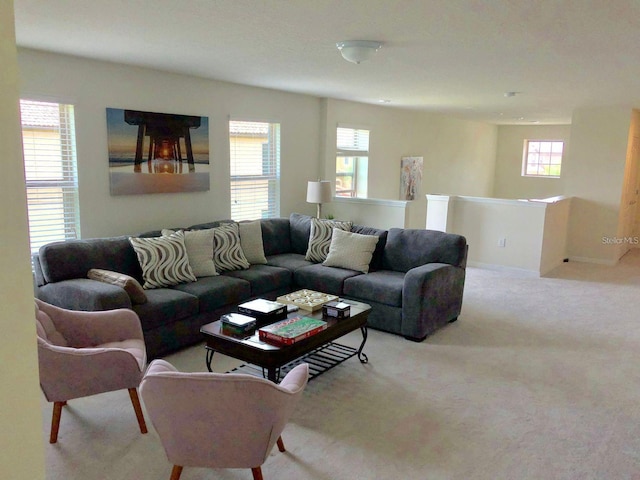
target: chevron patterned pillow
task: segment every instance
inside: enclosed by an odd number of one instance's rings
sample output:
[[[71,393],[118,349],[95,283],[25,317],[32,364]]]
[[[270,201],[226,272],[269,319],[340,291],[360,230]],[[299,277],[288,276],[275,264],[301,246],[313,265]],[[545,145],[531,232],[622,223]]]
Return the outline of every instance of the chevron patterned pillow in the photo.
[[[305,258],[306,260],[316,262],[323,262],[326,258],[328,254],[332,238],[332,233],[334,228],[346,231],[350,231],[353,222],[347,221],[322,220],[315,218],[311,218],[310,238]]]
[[[227,223],[214,228],[214,255],[213,255],[215,266],[218,271],[228,271],[248,269],[250,265],[245,256],[241,247],[238,224],[236,223]]]
[[[141,267],[144,283],[142,288],[151,289],[165,287],[187,282],[193,282],[197,280],[190,266],[184,241],[183,231],[179,231],[167,236],[147,238],[130,237],[129,240],[135,251]]]

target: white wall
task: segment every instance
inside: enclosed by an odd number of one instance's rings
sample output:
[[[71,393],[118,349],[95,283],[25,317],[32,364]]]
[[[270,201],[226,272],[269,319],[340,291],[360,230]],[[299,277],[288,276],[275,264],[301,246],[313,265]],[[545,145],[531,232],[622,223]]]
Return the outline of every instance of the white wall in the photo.
[[[572,200],[568,244],[569,259],[608,264],[614,264],[618,261],[619,246],[602,242],[603,237],[615,237],[618,231],[618,224],[629,128],[631,120],[631,107],[594,107],[577,109],[573,114],[571,129],[571,146],[568,157],[564,163],[563,170],[566,175],[565,186],[565,195],[576,197]]]
[[[69,102],[75,104],[81,224],[82,236],[86,238],[135,233],[167,226],[183,226],[230,217],[228,118],[281,122],[281,214],[286,217],[293,211],[312,214],[316,207],[306,203],[306,181],[317,178],[319,159],[320,100],[316,97],[250,87],[122,65],[95,61],[31,50],[19,50],[18,57],[23,83],[20,94],[24,97]],[[109,192],[106,116],[106,107],[135,109],[154,112],[208,116],[210,127],[210,191],[180,194],[166,194],[111,196]]]
[[[13,8],[13,1],[1,1],[0,6],[0,63],[2,70],[0,77],[0,143],[2,147],[2,174],[0,178],[0,190],[3,200],[0,205],[0,237],[2,241],[2,254],[0,258],[0,322],[2,334],[0,338],[0,463],[0,478],[22,480],[36,480],[44,478],[44,449],[38,371],[32,283],[29,258],[28,235],[18,100],[18,69],[16,54]]]
[[[554,197],[538,201],[525,201],[510,199],[499,199],[482,197],[427,195],[427,228],[464,235],[469,246],[468,260],[471,266],[498,265],[527,270],[540,275],[544,275],[559,265],[565,257],[570,199],[565,197]]]
[[[453,203],[453,218],[451,232],[465,236],[469,247],[468,260],[471,265],[501,265],[539,273],[541,256],[546,204],[537,202],[523,202],[515,200],[472,197],[456,197]],[[499,239],[505,239],[504,247],[498,246]]]
[[[566,175],[563,167],[560,178],[546,178],[522,177],[523,146],[525,139],[542,140],[564,140],[564,157],[566,158],[570,149],[570,125],[533,125],[529,126],[509,125],[498,126],[496,163],[493,196],[497,198],[546,198],[564,194]]]
[[[424,228],[426,211],[425,193],[440,193],[482,196],[488,196],[492,194],[496,149],[497,127],[493,125],[456,119],[447,116],[383,106],[368,105],[326,98],[323,108],[323,128],[326,132],[322,153],[324,157],[323,178],[335,181],[336,126],[340,123],[357,125],[370,129],[369,185],[368,198],[400,200],[400,164],[402,156],[422,156],[424,160],[422,187],[416,192],[416,200],[411,202],[406,226],[412,228]]]
[[[350,220],[355,224],[383,229],[398,228],[403,228],[407,225],[409,209],[407,207],[410,202],[397,200],[390,200],[351,198],[334,198],[332,202],[323,205],[322,216],[329,214],[333,215],[336,220]]]
[[[547,204],[544,226],[542,245],[542,251],[540,263],[540,274],[543,275],[549,272],[561,264],[567,256],[567,246],[568,232],[571,198]]]

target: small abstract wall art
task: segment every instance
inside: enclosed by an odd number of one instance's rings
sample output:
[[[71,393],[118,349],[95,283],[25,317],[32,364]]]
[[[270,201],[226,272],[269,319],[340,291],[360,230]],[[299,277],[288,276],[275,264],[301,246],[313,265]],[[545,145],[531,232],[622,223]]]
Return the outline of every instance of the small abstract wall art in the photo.
[[[206,191],[210,189],[209,170],[209,142],[208,117],[147,112],[134,110],[106,108],[107,119],[110,190],[111,195],[120,195]]]
[[[416,195],[420,188],[422,179],[423,161],[423,157],[402,157],[401,162],[400,195],[400,200],[414,200]]]

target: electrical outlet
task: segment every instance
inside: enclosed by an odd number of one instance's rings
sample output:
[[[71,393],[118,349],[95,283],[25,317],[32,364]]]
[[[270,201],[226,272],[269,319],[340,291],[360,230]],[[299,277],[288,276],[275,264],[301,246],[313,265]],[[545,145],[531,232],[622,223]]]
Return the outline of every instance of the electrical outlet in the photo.
[[[506,238],[502,237],[498,239],[498,247],[506,247]]]

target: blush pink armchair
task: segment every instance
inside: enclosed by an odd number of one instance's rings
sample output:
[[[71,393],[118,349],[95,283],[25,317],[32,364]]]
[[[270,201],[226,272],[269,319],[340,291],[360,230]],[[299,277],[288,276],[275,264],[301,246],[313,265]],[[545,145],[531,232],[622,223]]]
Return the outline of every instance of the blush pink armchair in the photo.
[[[146,363],[146,351],[139,319],[135,312],[124,309],[90,312],[66,310],[35,299],[35,310],[38,341],[38,350],[40,385],[47,400],[54,403],[50,439],[50,443],[57,443],[62,408],[69,400],[115,390],[128,389],[141,432],[148,433],[136,388],[140,385]]]
[[[171,364],[162,360],[155,360],[150,364],[139,389],[150,418],[159,436],[169,460],[173,465],[170,480],[179,480],[183,466],[211,468],[251,468],[254,480],[263,480],[261,466],[265,461],[276,443],[282,453],[286,449],[280,436],[289,418],[300,399],[308,381],[309,371],[307,364],[302,364],[291,370],[279,384],[245,374],[189,373],[178,372]]]

